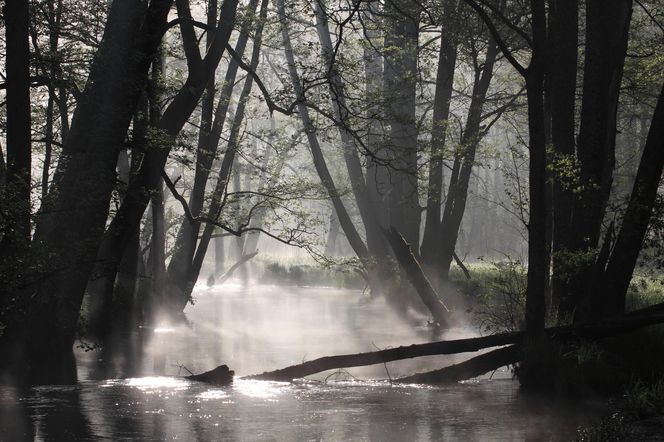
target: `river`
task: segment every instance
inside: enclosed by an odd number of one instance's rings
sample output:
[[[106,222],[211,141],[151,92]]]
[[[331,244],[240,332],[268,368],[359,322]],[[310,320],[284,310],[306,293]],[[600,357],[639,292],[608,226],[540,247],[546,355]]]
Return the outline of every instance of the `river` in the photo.
[[[160,323],[153,327],[142,327],[118,339],[114,349],[77,350],[79,384],[69,386],[39,386],[23,389],[0,385],[0,440],[87,440],[370,441],[521,441],[571,440],[578,426],[590,420],[594,404],[551,401],[522,394],[506,369],[481,378],[451,386],[391,385],[388,379],[440,367],[462,360],[462,356],[438,356],[323,374],[290,384],[237,379],[232,386],[221,388],[185,380],[177,376],[205,371],[225,362],[241,377],[327,355],[365,351],[433,340],[430,329],[402,321],[380,300],[369,300],[360,291],[325,288],[285,287],[253,285],[249,288],[230,284],[195,290],[196,303],[186,309],[188,324]],[[442,338],[457,338],[474,334],[469,328],[452,329]]]

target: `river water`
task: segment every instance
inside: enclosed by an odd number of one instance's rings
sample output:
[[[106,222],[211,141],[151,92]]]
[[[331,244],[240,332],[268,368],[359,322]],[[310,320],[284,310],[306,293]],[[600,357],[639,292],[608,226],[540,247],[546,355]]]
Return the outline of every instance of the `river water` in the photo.
[[[445,387],[390,384],[389,379],[462,361],[464,356],[439,356],[326,373],[290,384],[236,379],[232,386],[221,388],[178,378],[189,370],[198,373],[226,363],[240,376],[258,373],[326,355],[366,351],[439,339],[427,328],[402,321],[381,300],[369,300],[359,291],[319,288],[227,285],[195,290],[196,303],[186,309],[189,324],[160,323],[153,327],[141,327],[104,350],[77,350],[79,383],[72,386],[38,386],[24,390],[0,385],[0,440],[93,440],[364,441],[410,441],[571,440],[577,427],[591,419],[591,404],[554,402],[523,395],[506,368],[480,379]],[[468,328],[451,329],[443,338],[458,338],[475,334]]]

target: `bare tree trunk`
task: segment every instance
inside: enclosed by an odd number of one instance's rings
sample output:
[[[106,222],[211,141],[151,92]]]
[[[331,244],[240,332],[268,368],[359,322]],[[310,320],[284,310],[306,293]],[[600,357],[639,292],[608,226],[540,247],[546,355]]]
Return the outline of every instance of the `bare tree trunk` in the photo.
[[[408,243],[415,247],[414,253],[419,256],[421,208],[419,202],[417,176],[418,172],[417,155],[416,98],[419,14],[420,9],[419,2],[411,0],[399,0],[385,4],[386,33],[385,38],[386,48],[384,78],[384,95],[386,99],[385,117],[390,128],[389,135],[391,176],[389,197],[390,205],[390,224],[403,234]]]
[[[118,153],[123,145],[132,114],[146,81],[151,60],[161,39],[171,2],[167,0],[154,0],[148,5],[142,2],[115,2],[111,4],[103,40],[92,67],[88,83],[81,97],[53,179],[53,189],[44,202],[35,233],[34,261],[41,267],[39,275],[28,289],[33,294],[29,325],[30,333],[28,350],[34,371],[31,375],[35,377],[51,375],[40,370],[55,363],[71,364],[71,348],[75,337],[80,306],[108,215],[110,197],[115,183],[115,168]]]
[[[329,88],[334,111],[335,120],[339,121],[338,128],[343,147],[343,154],[353,193],[364,225],[368,251],[378,259],[384,260],[388,252],[383,236],[380,230],[381,226],[380,221],[372,207],[371,197],[366,183],[356,144],[349,130],[348,109],[346,102],[345,87],[333,59],[334,51],[326,14],[322,4],[317,2],[315,7],[316,19],[316,26],[322,51],[322,55],[327,67]]]
[[[601,307],[604,316],[621,315],[625,309],[625,299],[627,291],[648,226],[656,199],[659,185],[664,167],[664,86],[660,93],[642,156],[628,207],[623,219],[622,224],[605,271],[601,279],[603,291],[606,295],[602,297],[595,296],[596,303],[593,308]]]
[[[284,0],[277,0],[277,6],[282,36],[290,77],[298,103],[297,109],[305,129],[316,170],[333,204],[341,225],[352,248],[360,260],[368,266],[370,259],[367,248],[354,225],[342,201],[328,168],[313,125],[308,108],[303,104],[304,93],[301,81],[298,74],[288,28],[288,23],[284,4]]]
[[[443,195],[443,162],[445,150],[445,143],[447,131],[457,54],[456,23],[453,17],[457,9],[456,2],[447,1],[443,5],[444,21],[442,27],[441,44],[439,54],[432,122],[427,197],[426,221],[421,250],[422,259],[424,266],[434,268],[440,259],[441,228],[441,211]]]
[[[7,124],[6,147],[6,178],[4,190],[2,216],[4,223],[2,227],[4,234],[0,243],[0,271],[3,280],[7,281],[9,290],[5,292],[8,298],[16,296],[13,286],[22,280],[27,269],[19,263],[24,262],[31,238],[30,208],[31,170],[31,136],[30,87],[29,14],[29,5],[27,0],[13,0],[5,4],[6,67],[6,102]]]
[[[594,272],[605,209],[611,189],[615,159],[616,116],[623,69],[626,54],[629,28],[633,3],[629,0],[619,0],[608,3],[598,0],[588,0],[586,10],[586,38],[582,108],[577,150],[580,167],[580,177],[581,193],[575,202],[568,250],[586,257],[585,261],[576,259],[576,267],[570,278],[570,289],[560,306],[563,313],[575,312],[575,307],[580,304],[588,288],[595,284],[591,277]],[[588,319],[577,316],[576,320]]]
[[[387,199],[389,192],[389,172],[385,164],[387,158],[383,142],[382,112],[383,84],[384,71],[383,66],[383,58],[380,52],[383,47],[383,40],[379,22],[381,13],[377,10],[377,4],[369,3],[366,10],[362,13],[363,19],[363,26],[367,43],[364,47],[365,87],[365,93],[369,104],[366,117],[367,122],[365,144],[369,152],[365,154],[366,160],[366,183],[375,215],[381,225],[385,226],[389,225],[389,205]]]
[[[550,88],[552,139],[554,153],[553,160],[566,165],[565,159],[573,159],[575,152],[575,111],[578,39],[578,7],[576,3],[559,0],[552,0],[550,4],[550,25],[551,71],[548,83]],[[564,255],[564,249],[567,245],[571,224],[573,197],[569,183],[563,182],[566,171],[553,167],[553,191],[552,290],[553,304],[557,306],[566,292],[565,264],[569,261]]]
[[[511,345],[472,358],[466,361],[429,372],[419,373],[409,376],[396,379],[395,382],[399,383],[422,384],[433,384],[437,385],[452,384],[456,383],[460,381],[474,378],[504,366],[514,364],[520,361],[522,354],[521,348],[517,345]]]
[[[426,356],[455,354],[473,352],[488,348],[508,345],[522,347],[527,338],[525,332],[510,332],[481,337],[416,344],[362,353],[327,356],[276,370],[245,377],[247,379],[282,381],[289,381],[329,370],[378,364]],[[660,311],[662,306],[658,304],[658,310],[643,309],[621,318],[609,320],[543,329],[543,333],[560,343],[567,344],[589,339],[598,339],[617,335],[664,322],[664,314]],[[507,346],[503,352],[490,353],[469,360],[465,367],[470,369],[475,365],[480,365],[501,355],[505,356],[510,355],[510,360],[494,367],[498,368],[509,363],[517,362],[512,359],[515,349],[507,350]],[[475,369],[475,373],[468,371],[469,377],[480,375]],[[449,368],[448,372],[461,369]],[[440,375],[445,375],[444,368]]]
[[[425,275],[412,251],[412,245],[408,244],[398,231],[391,226],[390,230],[384,229],[383,232],[387,238],[398,261],[403,268],[408,279],[415,289],[424,304],[433,316],[435,323],[444,328],[450,327],[450,312],[438,295]]]
[[[247,75],[240,95],[229,137],[229,144],[221,164],[216,184],[208,212],[208,219],[218,219],[225,202],[226,191],[237,152],[240,146],[240,132],[244,118],[246,106],[253,84],[253,77]],[[183,309],[189,301],[193,287],[198,278],[215,226],[210,223],[206,224],[200,239],[192,262],[191,269],[183,280],[174,280],[169,272],[170,290],[175,289],[177,293],[174,306],[179,311]],[[255,71],[259,64],[262,41],[262,37],[267,11],[267,0],[262,0],[259,15],[259,21],[256,29],[250,64],[251,71]]]
[[[441,225],[440,234],[439,264],[438,269],[443,280],[447,279],[454,254],[459,231],[464,215],[470,179],[477,149],[483,135],[481,130],[482,114],[488,91],[493,75],[493,70],[498,50],[496,43],[490,38],[482,70],[476,70],[471,102],[461,143],[460,151],[456,153]]]
[[[192,113],[207,86],[211,76],[220,62],[233,30],[238,0],[225,0],[220,9],[219,16],[219,24],[213,42],[208,48],[205,58],[198,63],[193,63],[187,79],[164,112],[156,128],[161,134],[162,142],[147,151],[136,178],[128,188],[127,195],[106,232],[101,248],[109,260],[119,261],[135,230],[139,228],[141,220],[150,198],[150,193],[162,183],[162,175],[173,141]],[[180,26],[193,26],[190,21],[184,20]]]

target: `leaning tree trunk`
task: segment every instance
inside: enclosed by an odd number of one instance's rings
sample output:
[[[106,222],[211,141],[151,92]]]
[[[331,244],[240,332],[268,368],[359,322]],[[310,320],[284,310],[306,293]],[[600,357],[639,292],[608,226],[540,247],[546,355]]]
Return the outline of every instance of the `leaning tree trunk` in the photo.
[[[483,135],[481,127],[483,110],[490,84],[493,77],[493,70],[498,50],[496,43],[490,37],[482,70],[476,70],[471,101],[461,142],[460,151],[455,156],[454,164],[440,229],[439,257],[438,270],[443,281],[447,280],[450,268],[454,255],[460,227],[464,216],[470,179],[477,149]]]
[[[217,181],[208,212],[208,219],[216,220],[221,213],[225,200],[225,195],[236,154],[240,146],[240,133],[245,114],[246,105],[253,85],[253,77],[249,75],[245,80],[237,105],[229,137],[229,143],[221,165]],[[215,226],[209,223],[206,224],[193,257],[189,272],[181,279],[175,279],[169,270],[169,291],[172,291],[175,311],[181,311],[189,302],[194,285],[198,279],[200,272]],[[251,72],[255,72],[259,64],[262,41],[262,37],[267,11],[267,0],[262,0],[259,16],[259,22],[255,34],[250,65]]]
[[[155,130],[161,135],[154,146],[147,151],[137,175],[137,179],[130,185],[124,200],[106,232],[102,246],[105,255],[116,262],[119,261],[133,234],[140,227],[140,222],[149,202],[151,191],[157,188],[162,182],[162,175],[173,141],[195,109],[208,84],[210,77],[214,72],[224,53],[232,32],[237,8],[237,0],[226,0],[220,8],[219,23],[213,42],[208,48],[206,56],[202,61],[191,63],[192,70],[183,85],[165,110]],[[192,26],[190,21],[183,20],[182,27]]]
[[[341,226],[352,248],[360,260],[368,266],[370,259],[367,248],[354,225],[345,207],[326,163],[308,108],[304,103],[305,98],[302,83],[298,73],[288,28],[288,22],[285,9],[284,0],[277,0],[277,7],[285,53],[291,82],[297,99],[297,110],[304,126],[316,170],[331,200],[337,214]]]
[[[216,110],[214,106],[214,77],[210,80],[203,98],[201,113],[201,126],[196,154],[196,167],[193,186],[189,200],[189,206],[193,216],[198,216],[203,213],[206,188],[214,160],[217,155],[220,137],[228,112],[231,96],[234,88],[239,67],[238,61],[232,58],[229,62],[220,92]],[[176,244],[173,251],[173,255],[169,264],[168,273],[173,277],[185,279],[190,272],[201,228],[201,223],[184,218],[177,234]],[[235,47],[236,54],[240,57],[244,55],[251,31],[252,19],[258,5],[258,0],[251,0],[245,10],[245,15]],[[216,0],[209,5],[208,16],[208,27],[215,19],[211,10],[216,8]],[[211,34],[207,33],[209,45]]]
[[[440,341],[404,346],[369,352],[322,357],[284,368],[245,377],[247,379],[282,381],[289,381],[329,370],[371,365],[426,356],[456,354],[474,352],[493,347],[512,346],[522,347],[528,339],[525,332],[509,332],[489,336]],[[616,319],[542,329],[543,334],[563,344],[574,343],[581,340],[598,339],[617,335],[664,322],[664,315],[661,303],[650,309],[643,309]],[[485,370],[490,371],[514,361],[514,350],[505,350],[498,359],[496,355],[488,358],[498,364]],[[468,360],[480,365],[484,355]],[[509,352],[510,356],[509,361],[502,359]],[[483,373],[476,372],[468,377],[473,377]]]
[[[149,67],[165,28],[171,0],[153,0],[146,9],[144,2],[115,2],[111,4],[103,40],[92,67],[86,88],[81,97],[53,179],[52,190],[44,202],[36,227],[33,254],[35,264],[40,267],[38,276],[29,288],[31,295],[30,319],[26,325],[30,332],[28,351],[33,377],[48,376],[54,372],[43,372],[46,366],[72,363],[71,354],[81,303],[107,219],[111,194],[115,184],[115,168],[118,153],[123,145],[131,118],[146,81]]]
[[[604,316],[620,315],[624,312],[626,295],[643,241],[645,237],[655,203],[664,165],[664,86],[659,96],[642,156],[627,210],[622,220],[622,224],[605,271],[602,278],[602,292],[607,294],[602,297],[596,297],[596,305],[602,306],[602,312]]]

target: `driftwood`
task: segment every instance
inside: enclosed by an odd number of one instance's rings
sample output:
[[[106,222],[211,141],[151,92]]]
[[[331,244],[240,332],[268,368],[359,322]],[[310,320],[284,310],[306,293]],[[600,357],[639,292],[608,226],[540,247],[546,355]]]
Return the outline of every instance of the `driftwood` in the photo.
[[[322,357],[317,359],[277,370],[247,377],[251,379],[282,381],[288,381],[328,370],[370,365],[425,356],[473,352],[487,348],[507,345],[520,346],[526,336],[523,332],[510,332],[481,337],[436,342],[406,346],[371,352]],[[664,323],[664,313],[656,309],[660,307],[653,306],[645,309],[636,311],[622,317],[584,324],[554,327],[544,330],[550,338],[560,343],[569,343],[582,339],[595,339],[609,337],[659,323]],[[518,358],[514,359],[513,354],[506,350],[502,352],[491,352],[460,364],[461,368],[453,369],[460,373],[465,370],[469,373],[476,373],[469,377],[480,376],[479,369],[486,369],[484,373],[494,370],[510,363],[518,362]],[[657,311],[657,313],[645,314],[639,312]],[[504,363],[508,356],[510,362]]]
[[[420,297],[422,301],[431,313],[435,321],[442,327],[449,326],[450,320],[450,311],[438,295],[423,271],[419,263],[413,253],[411,247],[393,226],[389,230],[384,228],[382,230],[392,249],[397,260],[405,272],[408,279]]]
[[[229,369],[228,365],[221,365],[212,370],[196,375],[186,376],[186,379],[218,385],[223,386],[231,384],[233,381],[234,371]]]
[[[238,261],[232,266],[222,275],[217,279],[213,274],[208,280],[208,285],[218,284],[222,284],[231,277],[234,272],[241,266],[246,262],[250,260],[256,256],[259,252],[258,251],[248,254],[242,255]]]

